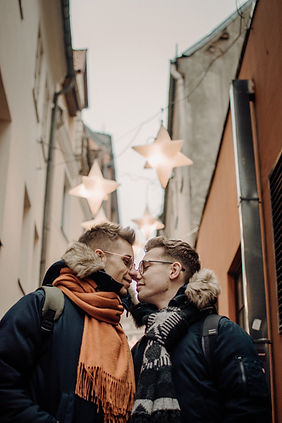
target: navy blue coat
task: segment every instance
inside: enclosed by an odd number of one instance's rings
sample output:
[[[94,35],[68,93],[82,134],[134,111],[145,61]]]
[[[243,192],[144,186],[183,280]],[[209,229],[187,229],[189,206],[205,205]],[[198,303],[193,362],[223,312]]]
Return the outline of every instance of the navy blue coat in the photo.
[[[1,333],[0,345],[0,423],[27,423],[86,422],[103,422],[103,417],[97,415],[96,406],[75,396],[76,373],[80,350],[84,319],[84,313],[65,296],[65,307],[63,313],[54,326],[53,334],[44,334],[40,328],[41,320],[41,312],[44,300],[44,292],[39,290],[24,297],[9,310],[2,320],[0,326]]]
[[[63,313],[55,323],[53,333],[46,333],[41,330],[42,309],[44,301],[44,290],[37,290],[19,300],[6,314],[0,322],[0,423],[80,423],[103,423],[103,414],[93,403],[82,399],[75,395],[76,376],[84,324],[84,312],[80,309],[65,296],[65,304]],[[103,271],[93,273],[93,277],[101,290],[118,292],[122,286]],[[61,267],[65,266],[65,262],[61,261],[54,264],[48,271],[44,280],[44,284],[49,283],[58,276]]]
[[[214,361],[213,375],[210,374],[203,352],[201,342],[203,319],[197,321],[190,326],[185,335],[170,353],[171,357],[174,383],[181,410],[183,423],[249,423],[253,422],[260,423],[267,423],[271,421],[270,401],[269,394],[261,361],[256,352],[252,339],[240,326],[226,318],[222,318],[219,324],[219,330],[214,351]],[[140,372],[143,354],[147,341],[145,335],[132,350],[136,376],[137,381]]]

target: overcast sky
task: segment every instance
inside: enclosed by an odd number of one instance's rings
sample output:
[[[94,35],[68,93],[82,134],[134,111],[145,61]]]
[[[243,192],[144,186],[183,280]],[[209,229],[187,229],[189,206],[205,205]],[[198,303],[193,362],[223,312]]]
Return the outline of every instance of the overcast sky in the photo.
[[[129,147],[152,142],[157,134],[163,116],[164,125],[167,126],[166,113],[161,116],[161,109],[166,110],[168,98],[169,64],[171,60],[205,36],[239,7],[243,4],[243,0],[71,0],[72,42],[75,49],[88,48],[88,84],[89,108],[83,112],[83,120],[93,130],[110,134],[113,140],[117,175],[117,180],[121,185],[118,191],[121,224],[135,227],[130,219],[142,217],[147,202],[152,214],[156,216],[162,212],[163,190],[153,170],[143,168],[145,160]]]

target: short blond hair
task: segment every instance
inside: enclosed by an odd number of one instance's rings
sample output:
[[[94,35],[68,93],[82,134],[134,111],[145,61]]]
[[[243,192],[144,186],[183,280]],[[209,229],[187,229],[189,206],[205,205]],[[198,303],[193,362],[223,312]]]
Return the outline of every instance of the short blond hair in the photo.
[[[126,241],[131,245],[133,245],[135,238],[135,232],[132,228],[128,227],[124,228],[117,224],[109,222],[103,222],[105,223],[98,224],[94,226],[90,229],[85,232],[78,240],[79,242],[84,243],[93,249],[100,248],[109,248],[112,244],[112,243],[120,238]]]
[[[144,249],[146,253],[147,252],[154,248],[163,248],[166,256],[173,258],[180,262],[186,270],[188,279],[193,276],[194,273],[200,270],[201,267],[198,254],[187,242],[180,240],[169,240],[162,236],[158,236],[149,240],[146,244]]]

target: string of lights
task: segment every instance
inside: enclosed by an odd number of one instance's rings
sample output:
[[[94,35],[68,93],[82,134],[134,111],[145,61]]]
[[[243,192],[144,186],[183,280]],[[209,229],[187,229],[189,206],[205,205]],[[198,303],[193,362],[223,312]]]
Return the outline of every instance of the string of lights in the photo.
[[[197,89],[205,79],[209,71],[217,60],[221,58],[231,49],[241,35],[242,31],[242,27],[243,15],[240,14],[238,9],[237,0],[236,0],[237,12],[240,17],[240,28],[238,34],[227,47],[224,51],[218,48],[202,73],[195,78],[192,83],[187,94],[181,98],[176,99],[168,102],[166,106],[161,108],[160,110],[141,122],[136,126],[116,138],[115,143],[129,136],[134,132],[129,141],[122,149],[114,155],[114,159],[118,159],[125,154],[134,143],[139,135],[143,127],[157,118],[161,120],[161,127],[167,132],[162,124],[164,111],[168,110],[173,106],[188,100],[193,95]],[[141,146],[135,146],[134,149],[145,157],[147,160],[145,167],[156,169],[159,179],[163,188],[165,188],[171,173],[172,168],[192,164],[191,159],[185,158],[191,162],[189,163],[183,159],[184,155],[178,157],[179,163],[176,159],[176,156],[180,154],[180,149],[183,143],[177,147],[179,147],[176,151],[176,143],[181,141],[173,142],[175,150],[172,155],[170,142],[173,141],[169,138],[165,142],[170,149],[165,150],[163,146],[161,146],[162,150],[158,150],[159,159],[162,154],[166,153],[165,161],[168,162],[170,157],[168,156],[173,156],[169,165],[166,164],[167,170],[164,170],[164,165],[158,168],[159,167],[153,165],[150,159],[149,153],[144,154],[145,143]],[[138,180],[142,179],[151,184],[154,183],[151,178],[147,178],[136,174],[124,173],[120,173],[119,176],[121,178],[129,176],[133,180]],[[72,158],[69,160],[65,159],[64,161],[55,164],[52,166],[57,166],[73,162],[78,162],[77,158]],[[150,137],[146,139],[146,143],[153,138],[155,139],[154,143],[147,147],[156,146],[158,138]],[[58,146],[54,146],[53,148],[59,150],[64,156],[65,152]],[[92,203],[92,210],[94,214],[97,213],[98,208],[94,207]],[[148,204],[148,186],[147,184],[146,199],[147,197],[146,204]],[[48,144],[41,140],[40,142],[42,146]],[[85,188],[82,183],[78,188]],[[141,148],[143,152],[137,150],[137,147]],[[144,214],[149,213],[147,208]],[[198,229],[194,228],[191,233],[192,233]],[[74,194],[81,197],[81,193],[78,194]],[[135,219],[135,221],[140,220],[141,222],[141,219]]]
[[[145,176],[132,173],[126,172],[119,172],[119,177],[122,178],[127,178],[131,180],[132,181],[137,181],[141,179],[153,185],[158,186],[159,186],[159,183],[157,179],[155,180],[152,179],[152,178]]]

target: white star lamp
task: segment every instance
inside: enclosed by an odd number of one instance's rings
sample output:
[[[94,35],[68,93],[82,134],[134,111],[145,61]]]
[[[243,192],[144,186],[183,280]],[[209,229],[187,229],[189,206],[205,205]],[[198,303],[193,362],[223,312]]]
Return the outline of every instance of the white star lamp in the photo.
[[[132,219],[133,222],[137,224],[140,229],[144,234],[146,238],[147,239],[148,239],[151,233],[156,230],[164,228],[164,224],[157,219],[152,216],[149,210],[148,206],[147,206],[144,213],[143,217],[136,219]]]
[[[86,198],[89,204],[91,211],[95,215],[101,206],[103,200],[107,199],[109,194],[116,190],[119,185],[115,180],[109,180],[104,178],[101,171],[97,160],[95,160],[91,169],[88,176],[82,176],[82,183],[75,187],[70,190],[68,194],[79,197]]]
[[[110,222],[109,221],[106,216],[102,207],[101,207],[95,217],[95,218],[81,223],[81,225],[84,229],[88,230],[92,228],[94,226],[101,223],[108,222]]]
[[[160,182],[163,188],[165,188],[167,184],[173,168],[193,164],[192,160],[180,152],[184,142],[183,140],[174,140],[172,141],[167,131],[161,123],[161,126],[156,139],[152,144],[148,145],[133,146],[132,148],[148,160],[145,164],[145,168],[152,168],[156,170]]]

